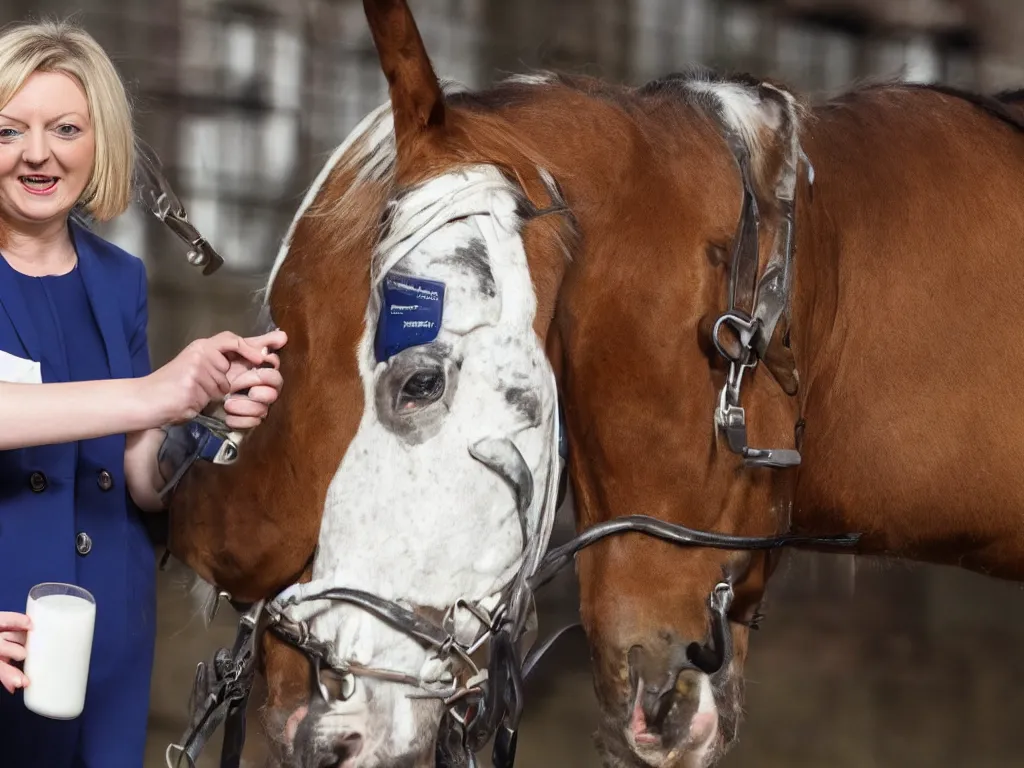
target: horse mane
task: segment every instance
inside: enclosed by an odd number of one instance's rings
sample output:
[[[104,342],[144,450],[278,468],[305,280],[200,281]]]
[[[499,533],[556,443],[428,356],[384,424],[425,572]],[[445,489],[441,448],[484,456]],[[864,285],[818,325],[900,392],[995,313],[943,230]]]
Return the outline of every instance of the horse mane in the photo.
[[[333,220],[355,206],[366,206],[366,191],[374,187],[390,189],[393,184],[396,152],[390,103],[385,102],[366,116],[331,154],[309,187],[282,240],[276,257],[260,296],[262,306],[261,315],[269,315],[268,304],[272,287],[280,269],[291,249],[294,235],[299,224],[305,218],[322,227],[325,220]],[[343,241],[354,241],[367,235],[366,228],[376,223],[372,217],[348,215],[345,222],[352,224],[339,235]],[[340,194],[321,196],[321,191],[342,179],[348,183],[341,185]]]
[[[306,236],[330,227],[332,250],[337,253],[351,252],[354,244],[367,241],[377,243],[385,237],[391,222],[389,212],[408,190],[399,189],[396,180],[397,151],[391,102],[387,100],[367,115],[330,155],[309,187],[284,236],[264,286],[256,292],[258,327],[269,329],[275,326],[270,307],[271,290],[282,266],[290,254],[297,229],[302,225]],[[509,189],[518,199],[518,213],[522,219],[532,219],[556,210],[569,214],[565,221],[551,226],[565,257],[570,259],[578,233],[556,182],[540,164],[540,157],[515,136],[501,131],[483,115],[477,126],[479,136],[469,137],[468,146],[479,150],[472,138],[494,139],[505,155],[533,162],[548,193],[548,207],[537,205],[522,192],[522,179],[517,187],[509,177]],[[459,83],[447,80],[440,83],[447,99],[454,104],[472,100],[472,95]],[[369,272],[373,266],[370,259],[352,263]],[[514,163],[502,170],[513,171]]]
[[[718,119],[713,122],[726,125],[738,135],[750,154],[754,177],[764,179],[771,175],[770,166],[778,161],[778,147],[769,148],[784,134],[793,135],[808,111],[806,106],[782,84],[768,80],[758,80],[749,75],[725,75],[706,67],[696,66],[637,86],[617,84],[590,76],[548,71],[513,76],[485,90],[458,95],[452,102],[484,118],[498,111],[532,107],[543,94],[563,90],[609,104],[628,119],[639,133],[646,135],[654,125],[671,131],[675,122],[681,128],[695,116]],[[494,126],[505,133],[505,144],[512,148],[518,141],[502,122]],[[661,108],[667,105],[692,107],[692,112]],[[562,176],[573,174],[572,168],[561,168]],[[664,139],[650,135],[653,145]]]
[[[975,106],[988,115],[1008,125],[1017,131],[1024,132],[1024,115],[1007,105],[1024,100],[1024,88],[1007,90],[992,94],[988,94],[939,83],[923,83],[888,80],[882,81],[864,82],[851,89],[828,100],[821,106],[826,109],[845,106],[862,95],[883,92],[889,93],[910,92],[929,92],[951,97]]]
[[[666,95],[693,97],[703,91],[724,90],[731,88],[755,89],[766,85],[785,90],[785,84],[769,79],[758,79],[746,72],[723,72],[699,65],[695,65],[650,81],[638,87],[618,85],[589,76],[553,71],[538,71],[523,75],[514,75],[486,89],[458,94],[456,101],[460,106],[481,111],[490,111],[523,105],[529,102],[540,86],[561,86],[585,95],[609,100],[627,109],[638,106],[651,96]],[[995,94],[988,94],[939,83],[920,83],[895,80],[863,81],[819,104],[805,105],[798,101],[802,117],[809,116],[811,107],[817,106],[826,109],[843,106],[865,94],[879,92],[931,92],[955,98],[970,104],[1019,131],[1024,131],[1024,116],[1007,105],[1024,102],[1024,88],[1002,90]],[[704,100],[704,106],[715,106]]]
[[[792,95],[783,84],[768,79],[760,80],[745,72],[723,72],[697,64],[636,86],[619,84],[586,75],[544,69],[510,76],[486,88],[471,90],[449,80],[441,83],[447,102],[485,119],[477,125],[508,150],[536,164],[532,150],[498,125],[487,125],[486,117],[504,110],[529,106],[544,89],[560,88],[613,103],[628,113],[648,109],[652,99],[665,96],[689,102],[702,111],[742,110],[741,99],[729,99],[730,94],[753,94],[766,87],[789,95],[791,106],[800,120],[813,119],[813,109],[829,110],[843,107],[868,94],[926,92],[944,95],[967,103],[1024,134],[1024,112],[1014,108],[1018,102],[1024,102],[1024,88],[986,94],[937,83],[911,83],[895,80],[863,82],[818,104],[809,104]],[[364,119],[333,153],[309,188],[285,235],[261,297],[264,310],[275,277],[290,248],[295,229],[301,219],[331,223],[344,214],[347,228],[341,236],[344,241],[355,241],[384,226],[380,214],[394,193],[396,152],[390,103],[386,101]],[[743,114],[733,114],[732,121],[756,156],[759,138],[752,121],[745,120]],[[319,195],[324,186],[337,186],[338,195]],[[371,215],[352,215],[356,207]]]
[[[1015,103],[1019,101],[1024,101],[1024,88],[1016,88],[1014,89],[1006,89],[995,94],[995,98],[1004,103]]]

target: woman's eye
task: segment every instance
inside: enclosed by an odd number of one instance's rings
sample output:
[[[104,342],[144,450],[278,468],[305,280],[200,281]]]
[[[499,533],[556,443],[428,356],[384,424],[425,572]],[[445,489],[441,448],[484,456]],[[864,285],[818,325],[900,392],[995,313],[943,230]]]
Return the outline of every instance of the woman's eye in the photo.
[[[0,140],[7,140],[15,138],[17,135],[17,131],[12,128],[0,128]]]
[[[418,407],[437,400],[443,394],[444,386],[444,373],[436,369],[429,371],[422,371],[415,373],[407,379],[400,392],[398,406],[400,410]]]
[[[70,124],[63,124],[58,127],[57,131],[61,136],[65,137],[69,137],[77,135],[79,133],[79,129],[75,126]]]

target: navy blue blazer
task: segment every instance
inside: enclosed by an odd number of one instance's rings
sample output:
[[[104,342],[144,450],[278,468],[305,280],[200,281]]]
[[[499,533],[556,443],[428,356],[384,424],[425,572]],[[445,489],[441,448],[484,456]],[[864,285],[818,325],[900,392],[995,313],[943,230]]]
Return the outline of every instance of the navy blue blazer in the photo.
[[[133,690],[134,705],[146,712],[155,633],[155,555],[140,510],[131,502],[124,479],[125,435],[115,435],[85,441],[0,451],[0,610],[24,612],[28,589],[38,582],[60,581],[78,584],[94,594],[97,604],[97,619],[90,675],[90,699],[94,685],[108,683]],[[103,342],[112,378],[142,377],[151,371],[147,333],[147,279],[143,262],[74,222],[71,231],[78,255],[78,266]],[[42,348],[10,265],[0,257],[0,351],[41,363],[41,378],[43,383],[68,381],[67,363],[61,352]]]

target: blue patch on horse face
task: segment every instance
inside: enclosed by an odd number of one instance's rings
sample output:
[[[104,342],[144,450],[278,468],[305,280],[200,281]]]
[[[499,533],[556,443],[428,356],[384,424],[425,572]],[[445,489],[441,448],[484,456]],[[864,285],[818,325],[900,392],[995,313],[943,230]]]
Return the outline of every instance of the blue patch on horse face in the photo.
[[[382,303],[375,338],[375,354],[378,362],[385,362],[403,350],[432,342],[437,336],[441,328],[445,290],[444,283],[392,272],[386,275],[382,284]]]

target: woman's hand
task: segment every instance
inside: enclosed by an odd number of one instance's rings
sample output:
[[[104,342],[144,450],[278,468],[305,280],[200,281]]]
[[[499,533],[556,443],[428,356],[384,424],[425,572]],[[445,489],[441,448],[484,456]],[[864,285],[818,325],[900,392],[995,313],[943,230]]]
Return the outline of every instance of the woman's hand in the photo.
[[[194,341],[166,365],[141,380],[145,405],[154,415],[154,426],[186,422],[196,417],[212,401],[219,400],[232,391],[230,373],[241,361],[246,368],[267,362],[268,356],[262,349],[269,346],[262,341],[265,337],[245,339],[231,332],[223,332],[213,337]]]
[[[31,626],[28,616],[20,613],[0,612],[0,683],[12,695],[16,689],[26,687],[29,681],[22,671],[11,665],[12,661],[23,661],[25,657],[26,632]]]
[[[143,396],[148,398],[151,391],[174,402],[173,397],[160,388],[173,385],[175,381],[193,387],[191,399],[177,400],[175,421],[186,421],[207,406],[211,402],[223,403],[226,425],[233,430],[244,430],[258,425],[266,415],[270,404],[276,401],[282,385],[278,356],[269,350],[281,349],[287,341],[286,333],[278,330],[256,337],[240,338],[225,334],[189,346],[198,348],[182,363],[183,378],[174,378],[175,371],[161,369],[151,376]],[[157,511],[165,508],[165,500],[158,494],[165,481],[160,472],[157,456],[165,437],[163,429],[147,428],[127,434],[125,456],[125,477],[131,497],[137,506],[146,511]],[[203,381],[216,383],[214,387],[203,386]],[[179,362],[176,358],[164,368],[169,368]],[[162,381],[157,374],[165,375],[168,381]]]
[[[280,350],[287,342],[287,336],[282,330],[276,330],[261,336],[244,339],[245,341],[265,353],[262,367],[251,367],[244,358],[233,362],[227,374],[230,384],[230,392],[224,400],[225,422],[230,429],[237,430],[251,429],[261,423],[269,411],[269,406],[277,400],[284,381],[279,370],[280,358],[269,350]]]

